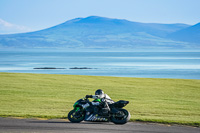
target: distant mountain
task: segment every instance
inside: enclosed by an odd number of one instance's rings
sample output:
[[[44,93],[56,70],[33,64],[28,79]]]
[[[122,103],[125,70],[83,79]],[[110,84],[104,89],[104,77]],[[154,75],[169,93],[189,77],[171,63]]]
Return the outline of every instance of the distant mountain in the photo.
[[[200,44],[200,23],[197,24],[186,28],[185,28],[181,30],[179,30],[168,35],[167,37],[169,37],[171,39],[181,41],[187,42]]]
[[[154,48],[152,49],[158,48],[167,49],[165,48],[174,49],[182,49],[191,47],[195,49],[196,45],[190,44],[184,42],[178,41],[174,41],[170,39],[165,38],[166,36],[182,29],[188,28],[191,25],[181,24],[167,24],[145,23],[133,22],[125,20],[119,19],[113,19],[95,16],[91,16],[84,18],[78,18],[74,19],[53,27],[46,29],[34,32],[24,33],[20,34],[0,35],[0,47],[9,48],[11,47],[16,48],[123,48],[140,49],[144,48],[149,49]]]
[[[30,32],[31,30],[31,29],[27,27],[23,26],[21,26],[13,24],[10,23],[5,21],[6,20],[0,19],[0,34],[8,34],[15,33]]]

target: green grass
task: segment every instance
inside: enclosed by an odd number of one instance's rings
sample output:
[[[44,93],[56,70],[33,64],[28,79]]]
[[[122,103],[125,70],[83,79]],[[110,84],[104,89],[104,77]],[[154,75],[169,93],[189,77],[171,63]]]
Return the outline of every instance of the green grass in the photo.
[[[72,108],[74,102],[88,94],[94,94],[95,90],[102,89],[114,100],[127,100],[131,102],[125,108],[129,110],[132,116],[130,120],[135,121],[157,122],[162,123],[172,123],[196,126],[200,126],[200,80],[170,79],[137,78],[112,77],[94,76],[61,75],[46,74],[0,73],[0,116],[5,117],[28,117],[51,118],[66,118],[67,114]]]

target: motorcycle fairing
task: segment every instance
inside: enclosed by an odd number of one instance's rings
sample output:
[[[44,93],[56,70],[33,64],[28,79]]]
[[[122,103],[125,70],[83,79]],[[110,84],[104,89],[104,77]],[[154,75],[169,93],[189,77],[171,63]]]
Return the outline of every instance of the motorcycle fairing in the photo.
[[[93,114],[87,115],[87,114],[86,112],[85,121],[99,122],[108,122],[109,121],[109,117],[101,116],[100,116],[97,114]]]

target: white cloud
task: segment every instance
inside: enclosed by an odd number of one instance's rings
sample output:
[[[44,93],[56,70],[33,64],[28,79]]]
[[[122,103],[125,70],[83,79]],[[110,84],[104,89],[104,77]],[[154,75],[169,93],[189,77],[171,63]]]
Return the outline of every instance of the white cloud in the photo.
[[[19,33],[28,32],[32,31],[32,29],[24,26],[17,25],[7,22],[4,20],[0,18],[0,34],[8,34]]]
[[[7,22],[1,19],[0,20],[0,25],[2,25],[6,27],[12,27],[14,25],[12,24]]]

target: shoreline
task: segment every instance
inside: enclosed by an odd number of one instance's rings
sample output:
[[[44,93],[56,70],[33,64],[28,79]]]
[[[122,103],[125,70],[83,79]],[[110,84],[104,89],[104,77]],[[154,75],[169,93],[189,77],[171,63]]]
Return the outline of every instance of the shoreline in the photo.
[[[123,78],[131,78],[146,79],[172,79],[173,81],[173,79],[177,80],[175,79],[182,80],[200,80],[200,78],[198,79],[194,79],[186,78],[188,79],[184,78],[168,78],[162,77],[164,78],[152,77],[135,77],[129,76],[131,77],[125,76],[117,76],[101,75],[89,75],[81,74],[83,75],[79,74],[71,74],[55,73],[39,73],[23,72],[1,72],[0,70],[0,73],[9,73],[13,74],[11,73],[16,74],[36,74],[51,75],[66,75],[71,76],[69,75],[74,76],[87,76],[102,77],[108,77]],[[77,70],[88,70],[86,69],[74,69]],[[40,70],[46,70],[44,69],[37,69]],[[57,69],[53,69],[51,70],[55,70]],[[95,69],[94,67],[93,69]],[[48,68],[47,70],[49,70]],[[62,70],[61,68],[60,70]],[[74,70],[73,68],[72,70]]]

